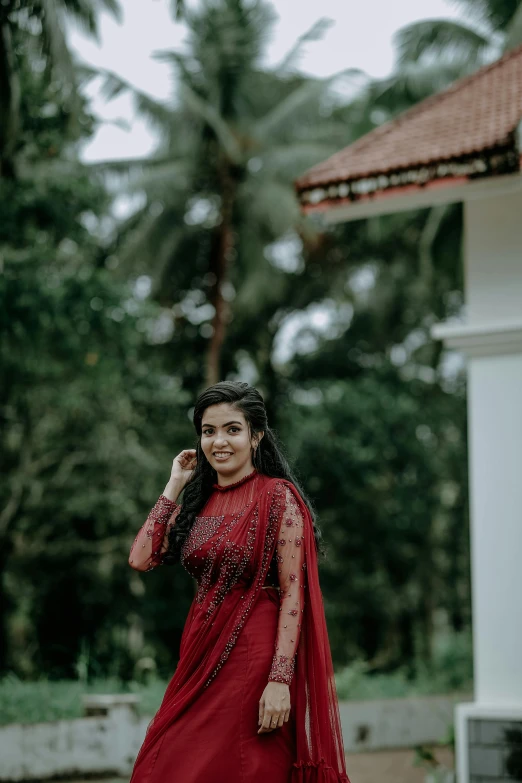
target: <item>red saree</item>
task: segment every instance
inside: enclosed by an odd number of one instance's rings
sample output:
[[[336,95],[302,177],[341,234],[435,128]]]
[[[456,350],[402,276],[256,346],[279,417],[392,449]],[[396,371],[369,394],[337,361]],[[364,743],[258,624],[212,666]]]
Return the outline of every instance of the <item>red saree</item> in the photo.
[[[348,783],[332,662],[318,574],[317,557],[311,517],[293,483],[254,472],[234,485],[216,487],[184,544],[180,562],[197,581],[198,588],[183,631],[178,664],[136,759],[130,783],[264,783],[268,779],[273,783]],[[128,560],[135,569],[148,570],[161,564],[168,528],[174,524],[180,506],[161,496],[135,540]],[[265,734],[258,734],[258,703],[268,680],[289,683],[292,714],[288,723]]]

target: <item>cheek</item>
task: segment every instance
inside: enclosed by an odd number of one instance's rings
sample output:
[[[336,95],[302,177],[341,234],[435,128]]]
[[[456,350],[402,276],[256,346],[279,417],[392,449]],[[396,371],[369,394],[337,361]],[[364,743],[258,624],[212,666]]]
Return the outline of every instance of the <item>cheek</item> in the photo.
[[[206,438],[201,440],[201,447],[203,451],[204,455],[208,457],[212,450],[212,441],[210,438]]]
[[[236,450],[242,452],[249,452],[251,448],[250,441],[247,435],[243,436],[245,437],[242,436],[240,440],[237,442],[236,446]]]

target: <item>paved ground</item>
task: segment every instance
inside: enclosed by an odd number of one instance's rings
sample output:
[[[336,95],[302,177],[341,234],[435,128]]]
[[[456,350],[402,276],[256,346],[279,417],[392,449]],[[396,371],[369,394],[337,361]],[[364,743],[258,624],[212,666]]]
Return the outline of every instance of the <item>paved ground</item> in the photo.
[[[391,783],[424,783],[426,772],[425,768],[413,766],[414,751],[403,750],[349,754],[346,759],[347,772],[352,783]],[[451,769],[455,768],[452,750],[444,747],[432,749],[437,760]]]
[[[413,767],[414,751],[406,750],[398,750],[352,754],[348,755],[346,760],[347,770],[351,783],[402,783],[424,783],[426,771],[423,767]],[[435,757],[449,768],[453,768],[454,763],[453,756],[450,749],[440,747],[433,750]],[[90,779],[88,783],[128,783],[126,779],[105,778],[102,782]],[[61,783],[87,783],[85,780],[75,780],[73,781],[64,781]]]

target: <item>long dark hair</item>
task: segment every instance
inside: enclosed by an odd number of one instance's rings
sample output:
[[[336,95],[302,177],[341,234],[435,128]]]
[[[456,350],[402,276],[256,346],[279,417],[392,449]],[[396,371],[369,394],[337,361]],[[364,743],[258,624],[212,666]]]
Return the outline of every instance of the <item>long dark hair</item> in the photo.
[[[213,484],[217,482],[217,474],[206,458],[201,446],[202,421],[205,410],[210,406],[222,403],[229,403],[242,412],[248,425],[251,439],[258,433],[265,432],[256,450],[252,449],[252,460],[254,468],[260,473],[268,476],[286,479],[293,483],[309,510],[312,518],[316,546],[319,554],[324,554],[321,546],[322,536],[312,504],[301,488],[286,459],[274,433],[268,425],[264,401],[259,391],[245,382],[222,381],[203,391],[196,400],[193,416],[193,420],[198,438],[196,448],[197,465],[183,492],[182,508],[169,534],[168,548],[162,561],[166,564],[174,564],[179,561],[181,548],[191,529],[198,514],[202,509],[213,491]]]

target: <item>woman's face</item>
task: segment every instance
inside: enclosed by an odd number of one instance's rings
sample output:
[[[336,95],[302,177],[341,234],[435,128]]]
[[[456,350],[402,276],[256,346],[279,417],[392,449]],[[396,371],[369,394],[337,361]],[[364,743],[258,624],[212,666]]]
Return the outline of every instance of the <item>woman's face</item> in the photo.
[[[204,412],[202,420],[201,447],[207,459],[211,465],[220,475],[227,477],[242,476],[253,470],[252,457],[252,447],[256,445],[260,437],[255,437],[251,443],[249,428],[242,412],[228,403],[221,403],[208,407]]]

